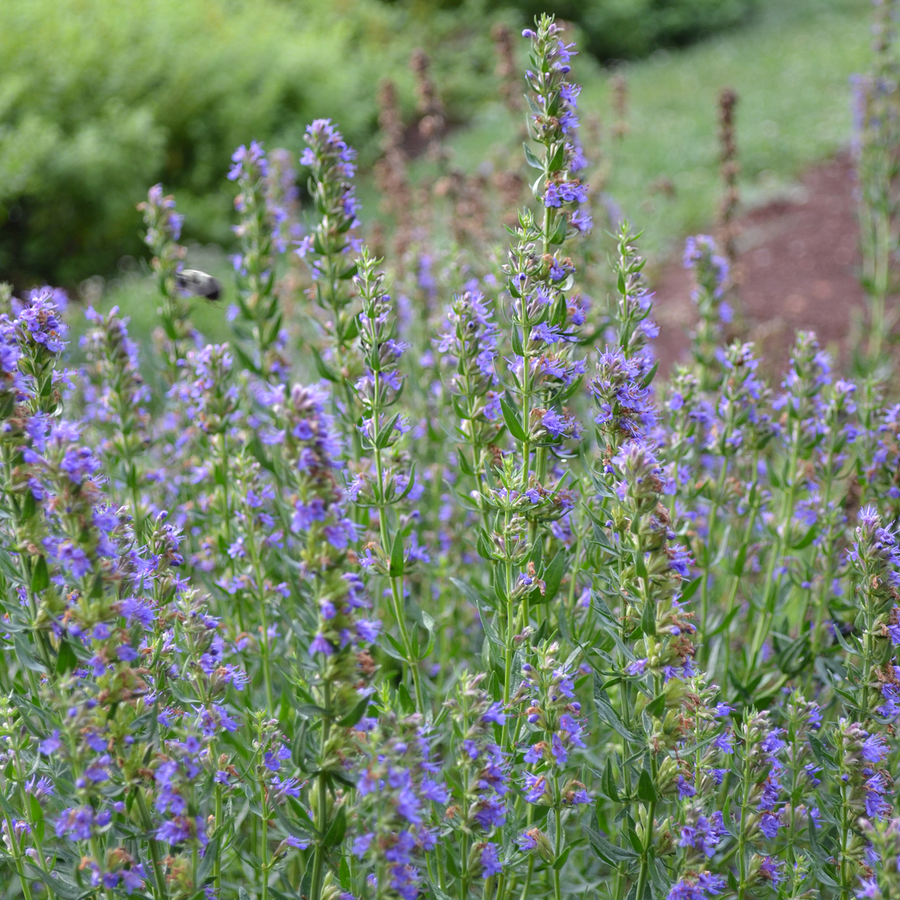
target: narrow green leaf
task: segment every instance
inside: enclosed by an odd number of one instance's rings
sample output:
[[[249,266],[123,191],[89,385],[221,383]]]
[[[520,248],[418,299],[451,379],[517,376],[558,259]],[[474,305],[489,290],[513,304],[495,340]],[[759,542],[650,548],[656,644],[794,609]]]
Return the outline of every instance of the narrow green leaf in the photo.
[[[651,636],[656,634],[655,628],[656,624],[656,603],[651,599],[646,599],[642,611],[640,627],[643,634]]]
[[[641,801],[648,803],[656,801],[658,798],[657,792],[650,773],[645,769],[641,771],[638,783],[638,796]]]
[[[549,602],[555,598],[558,592],[564,574],[566,570],[567,555],[565,548],[561,548],[554,557],[545,571],[544,578],[545,583],[544,602]]]
[[[323,378],[333,383],[338,383],[340,380],[336,373],[328,366],[322,358],[318,350],[314,347],[310,347],[313,357],[315,367],[319,375]]]
[[[659,366],[659,360],[657,360],[651,369],[648,373],[644,378],[642,384],[644,388],[648,387],[653,380],[658,370]]]
[[[562,169],[565,161],[565,141],[559,143],[559,144],[548,164],[548,171],[552,174]]]
[[[395,536],[393,546],[391,552],[389,573],[391,577],[401,577],[404,572],[404,548],[402,531],[398,530]]]
[[[220,842],[220,836],[218,833],[215,838],[208,843],[205,849],[197,874],[197,878],[198,886],[202,886],[213,870],[214,865],[219,856]]]
[[[810,545],[816,537],[818,533],[818,526],[814,524],[808,530],[805,535],[792,545],[794,550],[800,550],[804,549]]]
[[[529,166],[543,172],[544,170],[544,164],[534,153],[527,144],[523,142],[523,145],[526,161]]]
[[[513,351],[517,356],[524,356],[523,338],[518,328],[514,325],[512,325],[510,334]]]
[[[665,694],[659,694],[646,706],[646,712],[651,716],[655,718],[660,718],[662,715],[665,708],[665,703],[666,699]]]
[[[48,587],[50,582],[48,566],[45,557],[41,554],[35,563],[32,571],[31,588],[34,593],[38,593],[44,590]]]
[[[405,651],[399,643],[393,636],[386,632],[382,632],[379,644],[380,649],[389,656],[401,662],[407,662]]]
[[[516,412],[509,403],[505,396],[501,396],[500,400],[505,422],[511,434],[517,441],[524,442],[527,440],[527,436],[519,420]]]
[[[552,245],[561,245],[565,241],[568,230],[568,218],[564,215],[559,215],[556,225],[552,233],[549,237],[549,243]]]
[[[61,643],[57,657],[56,666],[56,674],[63,675],[75,669],[78,661],[75,653],[69,641],[64,639]]]
[[[401,707],[406,714],[413,714],[416,710],[416,704],[405,685],[400,684],[397,690],[397,694]]]
[[[620,797],[617,786],[615,777],[613,772],[611,759],[607,756],[606,766],[603,778],[603,788],[606,794],[616,803],[620,802]]]
[[[594,703],[599,717],[629,742],[637,743],[640,739],[625,726],[618,714],[613,708],[605,691],[600,685],[599,680],[595,676],[593,695]]]
[[[734,565],[732,569],[733,574],[738,578],[742,576],[749,547],[749,544],[743,544],[737,554]]]
[[[334,820],[328,829],[323,839],[323,843],[325,847],[331,847],[339,845],[343,841],[346,831],[347,824],[346,813],[346,807],[342,804]]]
[[[35,656],[23,637],[19,634],[13,634],[13,641],[15,648],[15,654],[17,661],[23,665],[26,669],[44,674],[45,670],[44,666]]]
[[[557,871],[561,870],[568,858],[572,848],[572,845],[568,845],[556,860],[552,863],[552,868]]]
[[[689,582],[682,592],[681,601],[685,602],[691,598],[697,591],[700,586],[702,578],[699,576]]]
[[[95,892],[94,888],[81,888],[73,883],[46,873],[34,866],[29,864],[25,867],[30,879],[40,880],[52,893],[63,900],[79,900]]]
[[[638,577],[646,580],[648,576],[644,554],[640,551],[633,552],[634,563]]]
[[[352,727],[358,723],[364,716],[369,704],[370,697],[363,697],[357,704],[351,712],[344,718],[340,720],[337,724],[342,727]]]

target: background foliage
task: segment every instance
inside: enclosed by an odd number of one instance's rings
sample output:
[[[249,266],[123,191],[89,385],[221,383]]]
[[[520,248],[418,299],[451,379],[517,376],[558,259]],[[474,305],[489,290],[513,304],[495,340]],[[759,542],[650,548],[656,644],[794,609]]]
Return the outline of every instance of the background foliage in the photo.
[[[465,125],[453,139],[481,156],[499,129],[490,23],[497,19],[519,24],[538,8],[533,4],[472,0],[439,4],[374,0],[225,2],[221,0],[126,0],[112,5],[99,0],[10,0],[0,6],[0,272],[20,286],[46,281],[73,285],[95,273],[112,274],[122,256],[139,256],[138,220],[133,209],[148,183],[159,181],[176,190],[188,218],[189,239],[229,245],[231,201],[219,183],[232,148],[253,138],[300,152],[302,127],[315,116],[331,115],[360,150],[364,169],[378,156],[376,84],[386,75],[396,82],[406,125],[416,124],[414,88],[407,60],[418,45],[428,51],[451,126]],[[556,11],[579,24],[581,39],[604,59],[633,57],[659,46],[684,43],[738,20],[753,27],[725,31],[725,41],[699,50],[707,59],[710,97],[723,78],[755,84],[760,71],[773,73],[762,102],[793,98],[803,110],[820,109],[825,101],[838,111],[842,136],[850,119],[843,102],[830,102],[858,63],[865,41],[864,0],[798,1],[787,5],[761,0],[683,0],[662,5],[630,2],[556,3]],[[668,114],[662,124],[682,160],[698,143],[697,126],[712,135],[711,109],[693,84],[667,70],[675,62],[657,58],[633,70],[643,86],[640,109],[656,117],[655,99],[670,109],[674,98],[658,91],[677,87],[676,106],[690,107],[688,131]],[[583,56],[581,65],[592,106],[605,116],[606,77]],[[629,180],[651,181],[661,173],[659,160],[643,156],[651,142],[634,141],[640,172],[627,175],[619,188],[629,192]],[[816,73],[813,80],[802,76],[787,93],[777,83],[791,62]],[[654,222],[654,234],[682,233],[686,225]],[[755,43],[774,46],[770,59],[757,63]],[[799,120],[793,108],[778,120],[783,129]],[[696,77],[691,56],[677,65]],[[767,138],[777,158],[785,148]],[[824,151],[802,149],[804,161]],[[798,32],[811,38],[787,46]],[[758,122],[744,121],[749,136]],[[801,142],[810,129],[798,126]]]

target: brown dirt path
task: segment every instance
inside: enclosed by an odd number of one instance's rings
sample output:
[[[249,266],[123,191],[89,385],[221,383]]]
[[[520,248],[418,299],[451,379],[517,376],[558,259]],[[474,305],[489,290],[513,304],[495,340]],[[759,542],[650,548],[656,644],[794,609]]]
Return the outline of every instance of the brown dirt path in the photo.
[[[738,219],[737,310],[736,333],[756,343],[758,353],[774,366],[783,368],[796,329],[815,330],[821,345],[830,348],[843,358],[848,351],[853,312],[865,303],[858,276],[860,262],[853,174],[849,155],[845,154],[809,170],[789,199],[780,199],[742,214]],[[677,258],[664,263],[656,279],[655,314],[661,330],[656,343],[661,372],[668,373],[673,363],[685,358],[688,346],[687,330],[697,318],[690,299],[691,279]]]

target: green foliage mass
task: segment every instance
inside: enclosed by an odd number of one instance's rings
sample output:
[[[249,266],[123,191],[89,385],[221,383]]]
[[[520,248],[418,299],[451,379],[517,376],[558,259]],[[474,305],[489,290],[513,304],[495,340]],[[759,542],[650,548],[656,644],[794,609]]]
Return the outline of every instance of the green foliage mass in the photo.
[[[385,73],[400,80],[401,100],[409,113],[415,101],[406,62],[413,46],[435,47],[434,67],[451,115],[494,87],[484,75],[494,68],[489,37],[471,37],[472,24],[461,12],[430,15],[426,34],[420,14],[373,0],[339,0],[326,4],[312,0],[116,0],[6,0],[0,4],[0,273],[18,283],[41,279],[70,284],[98,271],[109,271],[123,254],[139,254],[137,203],[157,180],[176,191],[189,222],[187,238],[229,243],[232,196],[221,182],[234,147],[254,139],[300,151],[305,124],[319,116],[335,117],[351,142],[365,150],[377,125],[376,85]]]
[[[685,45],[747,20],[756,5],[756,0],[494,0],[497,6],[513,6],[529,17],[548,11],[579,25],[584,33],[583,47],[602,60],[639,58],[659,48]]]

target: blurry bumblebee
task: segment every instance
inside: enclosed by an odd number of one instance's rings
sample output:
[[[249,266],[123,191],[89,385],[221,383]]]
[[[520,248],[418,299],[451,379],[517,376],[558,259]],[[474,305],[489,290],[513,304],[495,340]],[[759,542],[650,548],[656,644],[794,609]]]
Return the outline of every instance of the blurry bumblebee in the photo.
[[[220,282],[211,275],[195,269],[186,269],[176,274],[176,283],[178,288],[192,295],[202,297],[209,301],[218,301],[223,293]]]

